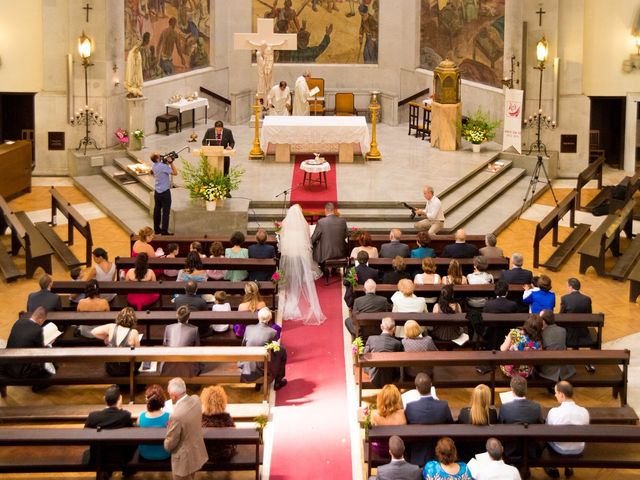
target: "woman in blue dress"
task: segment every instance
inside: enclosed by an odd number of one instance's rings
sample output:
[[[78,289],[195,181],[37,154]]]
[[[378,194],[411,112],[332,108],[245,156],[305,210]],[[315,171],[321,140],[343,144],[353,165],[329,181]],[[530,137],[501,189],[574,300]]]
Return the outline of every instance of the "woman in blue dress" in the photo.
[[[437,441],[435,452],[437,460],[428,461],[423,470],[423,478],[426,480],[474,480],[467,467],[466,463],[457,461],[457,451],[454,443],[452,439],[448,437],[444,437]]]
[[[155,384],[149,386],[145,392],[145,398],[147,407],[147,411],[142,413],[139,417],[138,421],[139,427],[143,428],[147,427],[154,428],[166,428],[169,421],[170,413],[162,411],[167,399],[161,386]],[[162,445],[148,445],[142,444],[138,446],[139,455],[142,459],[152,461],[165,460],[170,457],[170,453],[165,450]]]

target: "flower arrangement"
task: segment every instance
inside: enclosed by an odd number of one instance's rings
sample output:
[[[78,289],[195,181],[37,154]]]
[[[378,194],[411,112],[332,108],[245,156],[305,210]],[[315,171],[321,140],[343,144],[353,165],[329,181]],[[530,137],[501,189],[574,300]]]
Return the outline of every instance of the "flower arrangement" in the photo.
[[[260,442],[262,443],[263,432],[268,422],[268,416],[263,414],[257,416],[253,419],[256,424],[256,430],[257,430],[259,434]]]
[[[141,139],[145,137],[144,131],[141,129],[137,129],[132,132],[132,133],[135,138],[140,140]]]
[[[273,341],[265,343],[265,348],[270,352],[279,352],[281,348],[279,343],[275,341]]]
[[[371,425],[371,419],[373,411],[376,409],[376,406],[372,404],[372,405],[364,407],[362,411],[362,425],[366,433],[370,429]]]
[[[273,274],[271,277],[271,280],[274,285],[280,285],[284,284],[284,271],[281,269],[277,269]]]
[[[349,230],[348,234],[349,240],[353,241],[357,241],[362,233],[358,227],[351,227]]]
[[[353,340],[352,345],[352,354],[355,358],[359,356],[363,353],[364,349],[364,344],[362,338],[359,336]]]
[[[495,130],[500,125],[500,121],[492,122],[489,118],[488,114],[484,112],[479,108],[475,113],[467,117],[467,121],[462,127],[462,137],[473,144],[479,144],[492,139],[495,137]]]
[[[351,267],[347,272],[345,279],[346,282],[352,286],[350,287],[356,287],[358,284],[358,277],[356,273],[355,267]]]
[[[129,143],[129,134],[126,129],[118,128],[115,132],[115,136],[116,136],[120,144],[120,145],[125,146]]]
[[[282,222],[276,221],[274,221],[275,228],[274,232],[278,235],[282,228]]]
[[[183,161],[183,167],[181,171],[185,186],[188,190],[192,199],[203,199],[207,201],[212,201],[224,198],[232,191],[238,188],[244,171],[239,168],[231,168],[227,177],[221,170],[213,169],[210,165],[206,156],[202,156],[197,166],[192,165],[189,161]]]

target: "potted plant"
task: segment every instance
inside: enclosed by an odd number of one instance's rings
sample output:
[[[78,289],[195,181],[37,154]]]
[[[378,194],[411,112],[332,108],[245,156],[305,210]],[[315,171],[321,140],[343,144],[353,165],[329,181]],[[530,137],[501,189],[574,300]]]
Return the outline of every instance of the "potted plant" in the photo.
[[[462,137],[472,144],[473,153],[479,153],[481,144],[494,138],[496,128],[500,125],[499,121],[492,122],[487,114],[479,108],[476,112],[468,116],[466,122],[462,127]]]
[[[132,132],[131,131],[130,145],[132,150],[141,150],[142,148],[142,143],[145,136],[144,131],[141,129],[137,129]]]
[[[183,167],[181,172],[185,185],[192,199],[202,199],[205,201],[206,209],[210,211],[215,210],[217,203],[221,203],[222,200],[228,196],[230,192],[238,188],[244,170],[237,168],[231,168],[227,176],[220,170],[215,169],[211,167],[206,156],[202,156],[197,166],[193,165],[187,161],[183,161]]]
[[[119,128],[115,131],[115,136],[116,136],[120,145],[124,148],[126,148],[129,142],[129,135],[128,133],[125,129]]]

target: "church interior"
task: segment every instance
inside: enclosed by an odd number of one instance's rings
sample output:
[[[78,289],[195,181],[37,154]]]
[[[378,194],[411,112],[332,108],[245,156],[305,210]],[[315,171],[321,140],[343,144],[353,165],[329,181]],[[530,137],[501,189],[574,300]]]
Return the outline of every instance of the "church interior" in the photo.
[[[188,394],[199,395],[208,385],[223,385],[235,430],[206,428],[207,447],[236,446],[235,458],[207,461],[195,479],[386,478],[378,468],[392,459],[384,447],[393,434],[404,439],[409,457],[420,443],[448,436],[458,445],[459,461],[469,464],[468,443],[497,436],[504,444],[545,445],[549,442],[587,442],[583,453],[563,456],[551,449],[504,459],[518,467],[522,478],[547,479],[552,468],[564,479],[640,479],[640,387],[635,347],[640,345],[637,318],[640,266],[637,166],[640,150],[640,0],[63,0],[0,2],[0,277],[0,342],[4,348],[18,319],[30,319],[28,301],[48,274],[62,303],[49,319],[63,332],[50,349],[0,348],[0,477],[9,479],[80,478],[177,478],[169,460],[149,462],[135,454],[128,470],[88,462],[85,450],[121,445],[134,452],[140,438],[159,445],[165,434],[83,429],[88,413],[104,408],[105,389],[115,382],[121,386],[123,407],[136,419],[145,411],[145,387],[168,384],[161,362],[202,362],[204,373],[186,378]],[[446,278],[450,262],[440,251],[463,229],[467,242],[484,248],[487,235],[493,234],[504,256],[490,259],[488,270],[497,281],[521,253],[524,268],[551,280],[557,325],[587,330],[592,343],[568,345],[560,352],[503,352],[478,332],[523,326],[529,310],[474,319],[473,292],[494,296],[493,285],[456,285],[452,290],[463,310],[449,317],[469,335],[467,342],[436,341],[438,352],[362,353],[357,342],[378,335],[383,313],[354,313],[344,294],[366,295],[348,254],[368,232],[378,248],[395,228],[402,231],[401,241],[418,248],[415,210],[425,206],[425,185],[441,200],[445,224],[430,236],[438,274]],[[438,399],[447,401],[455,419],[470,402],[476,384],[488,385],[496,409],[511,386],[498,361],[513,353],[574,366],[575,403],[589,410],[589,425],[436,425],[371,424],[382,395],[367,368],[397,368],[396,391],[412,391],[416,364],[431,372]],[[215,242],[232,251],[234,232],[243,232],[242,246],[252,245],[263,228],[275,246],[289,207],[299,203],[313,233],[329,201],[348,225],[346,258],[330,258],[315,285],[325,321],[319,326],[283,318],[282,307],[290,285],[270,275],[285,275],[276,259],[215,259]],[[286,384],[243,379],[237,364],[282,357],[265,347],[246,346],[232,328],[259,322],[256,310],[236,311],[248,296],[246,276],[234,281],[212,277],[208,266],[239,266],[256,273],[262,297],[281,330],[280,345],[286,348]],[[198,284],[208,309],[191,315],[191,325],[233,324],[226,332],[202,334],[196,347],[163,346],[163,328],[176,320],[173,297],[186,287],[167,272],[181,269],[194,240],[202,244],[208,278]],[[121,280],[135,270],[135,241],[146,226],[155,229],[154,208],[159,202],[154,153],[172,174],[168,228],[144,244],[159,257],[175,242],[179,259],[149,258],[156,290]],[[156,295],[156,302],[136,309],[142,344],[119,350],[82,337],[82,328],[112,322],[133,295]],[[84,291],[99,246],[117,269],[101,291],[112,298],[102,313],[76,313],[76,296]],[[526,397],[548,411],[559,404],[553,381],[539,375],[537,363]],[[4,368],[26,358],[53,364],[58,372],[44,380],[12,378]],[[422,313],[392,310],[401,340],[405,321],[417,319],[424,335],[448,321],[430,308]],[[560,306],[570,278],[579,279],[579,291],[591,298],[592,312],[570,313]],[[400,262],[370,256],[369,265],[389,273],[420,273],[425,264],[416,257]],[[197,169],[204,169],[227,190],[209,197],[198,188]],[[111,360],[150,370],[111,377],[103,368]],[[215,292],[226,290],[231,312],[211,312]],[[293,93],[282,114],[269,92],[281,93],[280,81]],[[415,284],[416,297],[437,297],[441,286]],[[379,281],[377,294],[392,300],[400,286]],[[521,301],[524,287],[509,283],[508,298]],[[465,275],[474,271],[473,257],[459,261]],[[427,478],[505,478],[470,475]],[[472,126],[485,125],[477,142]],[[344,324],[354,317],[356,336]]]

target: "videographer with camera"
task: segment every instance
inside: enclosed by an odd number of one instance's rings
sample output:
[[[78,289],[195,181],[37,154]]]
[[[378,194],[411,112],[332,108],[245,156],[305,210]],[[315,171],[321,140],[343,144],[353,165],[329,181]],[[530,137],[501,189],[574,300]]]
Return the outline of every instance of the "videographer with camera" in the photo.
[[[168,235],[169,218],[172,201],[170,188],[171,186],[171,180],[170,175],[177,175],[178,172],[173,162],[177,156],[171,155],[161,155],[155,151],[150,158],[153,163],[152,168],[152,173],[155,177],[154,198],[154,211],[153,215],[154,227],[154,234]]]

